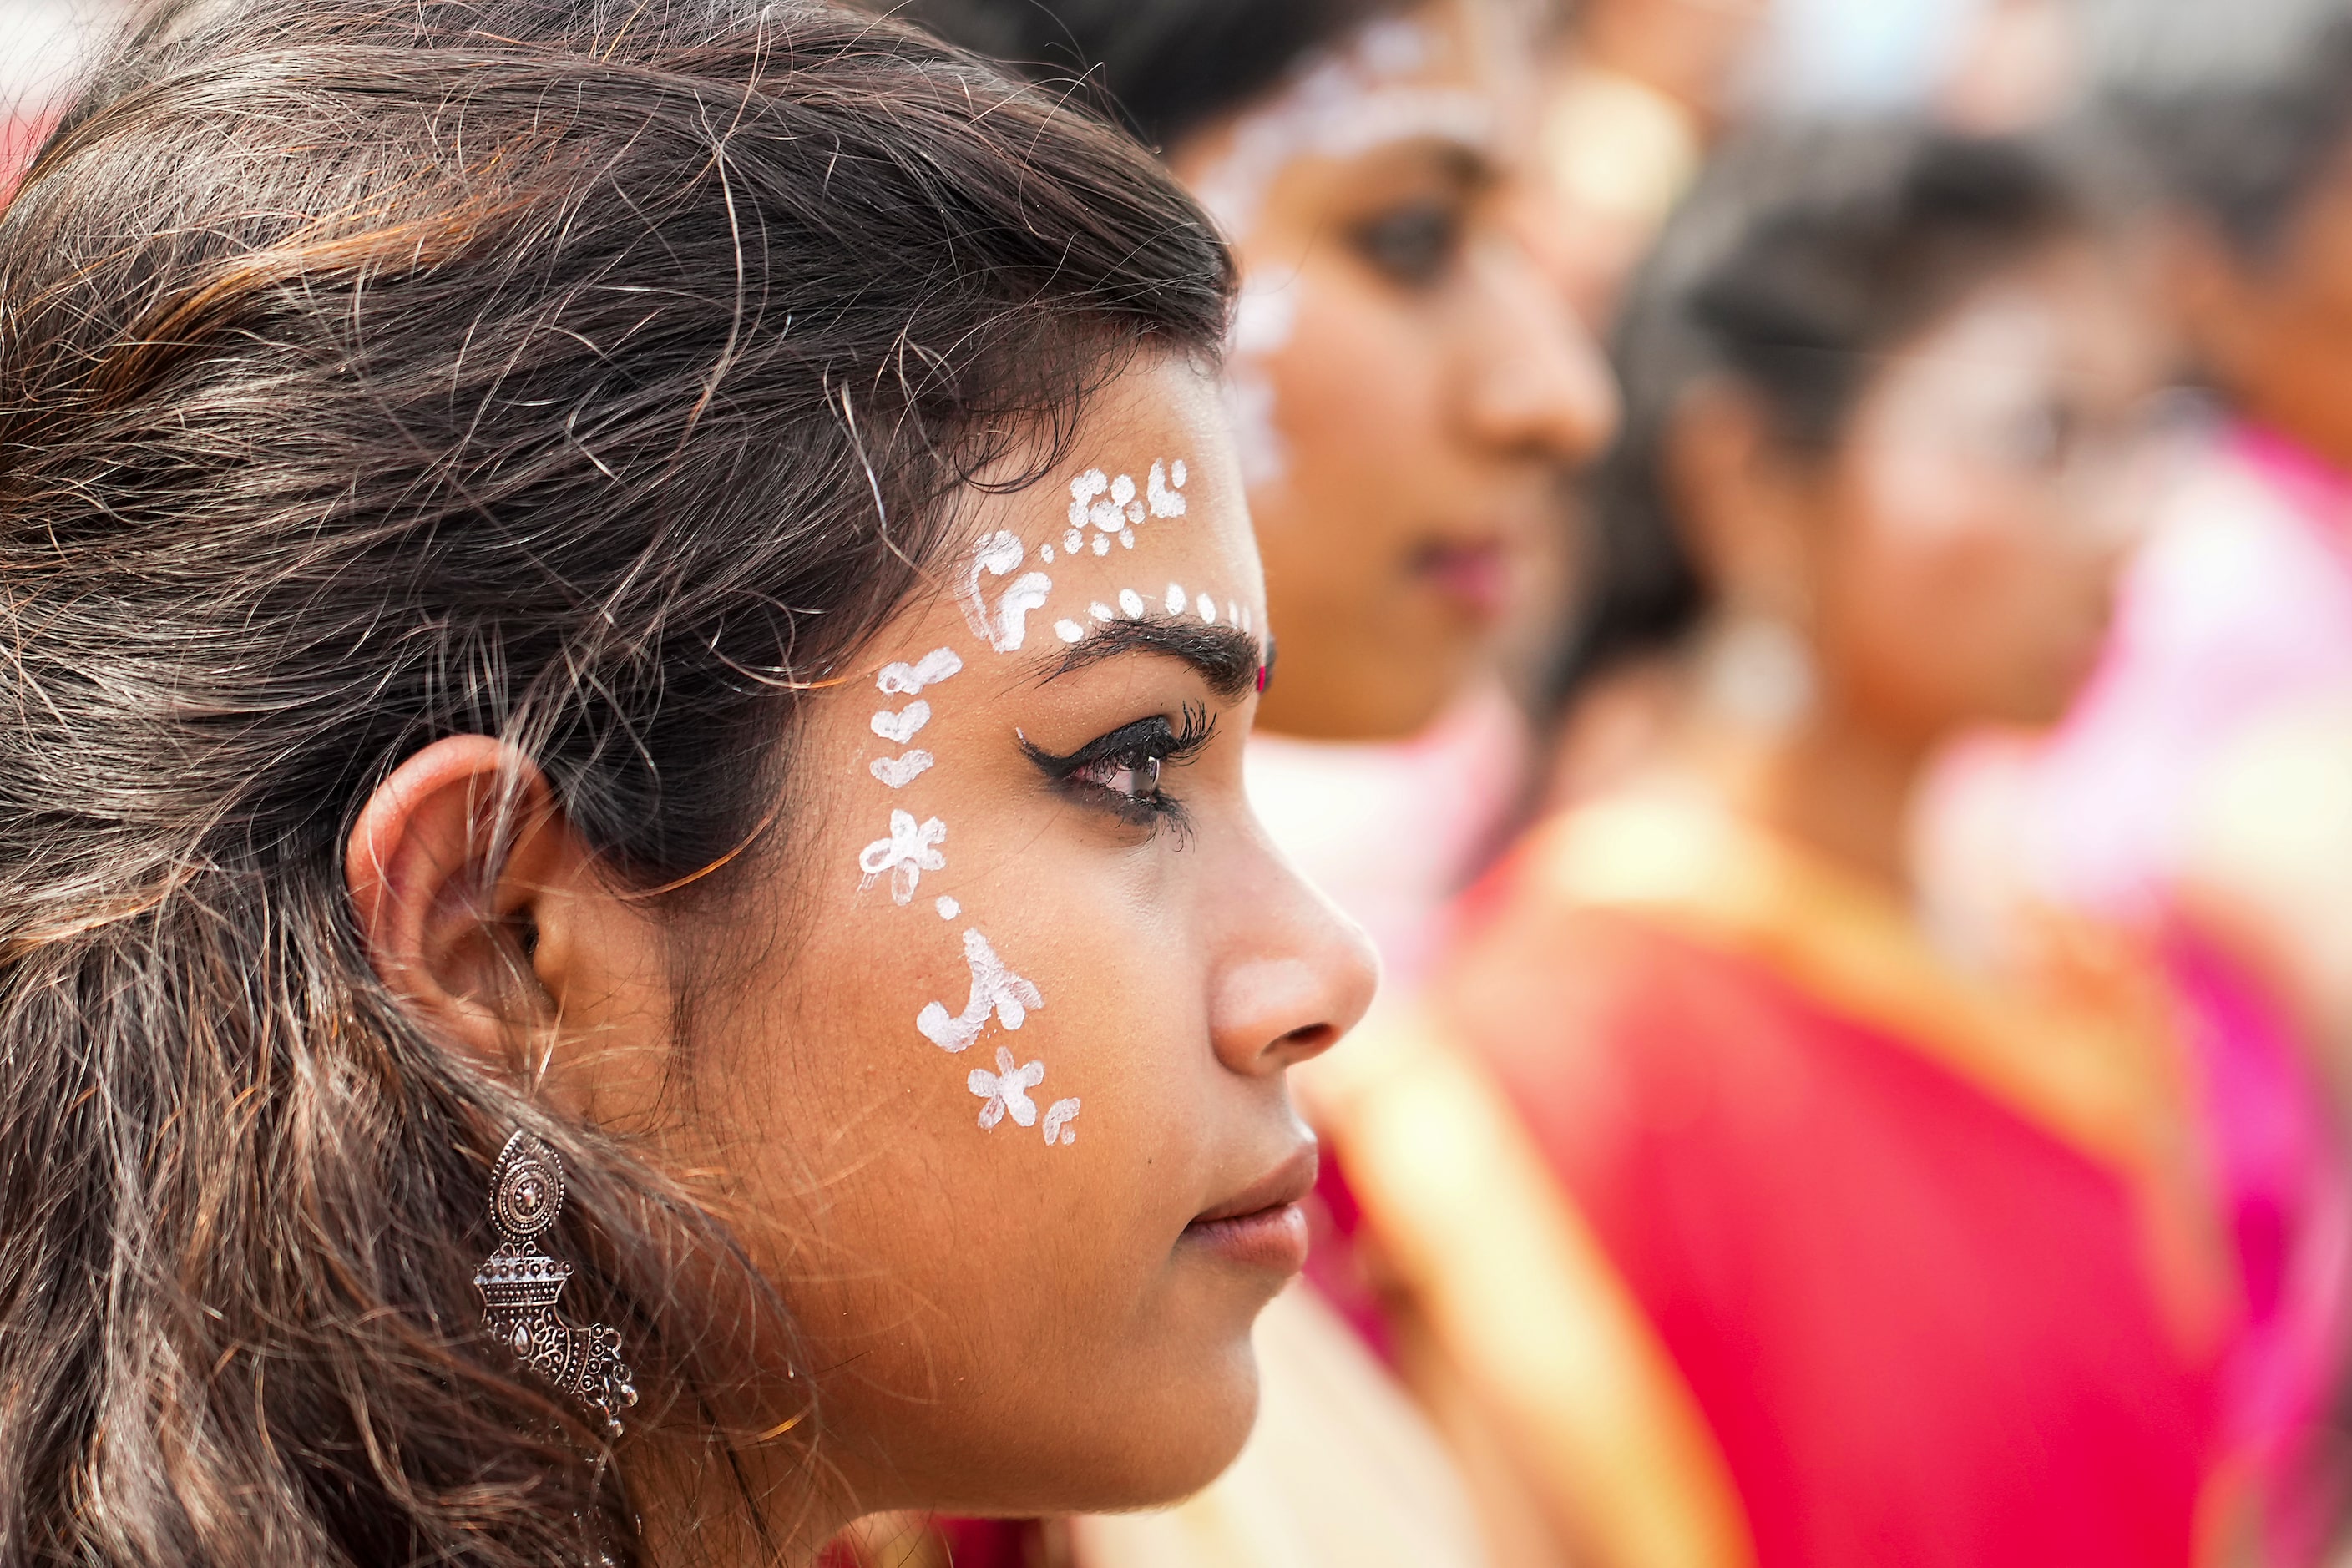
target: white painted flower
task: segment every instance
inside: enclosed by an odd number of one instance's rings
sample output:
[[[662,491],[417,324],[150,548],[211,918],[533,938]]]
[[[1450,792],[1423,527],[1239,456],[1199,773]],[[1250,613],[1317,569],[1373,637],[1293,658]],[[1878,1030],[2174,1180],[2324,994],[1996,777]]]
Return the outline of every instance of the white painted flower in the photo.
[[[937,847],[946,837],[946,826],[935,816],[919,824],[909,812],[895,809],[890,814],[890,837],[872,842],[860,853],[859,865],[864,876],[860,889],[870,888],[885,872],[891,876],[893,901],[903,906],[910,902],[919,886],[921,871],[943,869],[947,861]]]
[[[968,1076],[968,1089],[984,1101],[978,1117],[978,1124],[983,1131],[994,1128],[1007,1114],[1022,1128],[1035,1124],[1038,1110],[1026,1090],[1042,1083],[1045,1069],[1041,1060],[1016,1067],[1013,1052],[1001,1045],[995,1051],[997,1071],[973,1068]]]

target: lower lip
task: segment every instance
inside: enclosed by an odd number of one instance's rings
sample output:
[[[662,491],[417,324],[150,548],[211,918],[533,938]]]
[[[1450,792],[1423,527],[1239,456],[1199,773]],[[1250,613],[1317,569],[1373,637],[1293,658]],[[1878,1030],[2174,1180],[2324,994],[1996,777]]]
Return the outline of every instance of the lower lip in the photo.
[[[1509,554],[1498,545],[1433,552],[1418,563],[1419,573],[1440,595],[1480,619],[1498,619],[1509,607],[1511,575]]]
[[[1307,1218],[1299,1204],[1290,1203],[1226,1219],[1193,1221],[1183,1232],[1185,1242],[1211,1252],[1223,1260],[1237,1267],[1288,1276],[1304,1268],[1310,1246]]]

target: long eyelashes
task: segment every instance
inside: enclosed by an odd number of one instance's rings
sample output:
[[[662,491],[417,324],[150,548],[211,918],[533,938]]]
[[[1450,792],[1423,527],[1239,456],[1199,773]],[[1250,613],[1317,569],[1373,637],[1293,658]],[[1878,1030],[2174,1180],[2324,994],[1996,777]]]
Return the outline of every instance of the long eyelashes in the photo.
[[[1190,824],[1181,802],[1163,792],[1164,770],[1191,761],[1208,745],[1217,731],[1215,719],[1198,704],[1186,704],[1176,724],[1164,715],[1154,715],[1111,731],[1065,756],[1047,752],[1023,737],[1021,747],[1060,792],[1079,804],[1110,814],[1127,825],[1156,831],[1165,825],[1182,832]]]

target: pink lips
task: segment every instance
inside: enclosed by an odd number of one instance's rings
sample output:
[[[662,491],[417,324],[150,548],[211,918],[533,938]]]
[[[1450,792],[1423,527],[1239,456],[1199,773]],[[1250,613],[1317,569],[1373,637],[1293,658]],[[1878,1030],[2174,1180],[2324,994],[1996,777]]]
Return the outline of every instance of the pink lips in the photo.
[[[1310,1142],[1300,1145],[1251,1187],[1195,1217],[1184,1229],[1183,1243],[1203,1248],[1238,1267],[1286,1276],[1296,1274],[1306,1266],[1309,1241],[1307,1224],[1300,1203],[1312,1189],[1318,1168],[1317,1146]]]
[[[1501,617],[1509,607],[1513,578],[1511,551],[1500,539],[1473,543],[1432,543],[1417,551],[1412,560],[1415,574],[1459,608],[1484,621]]]

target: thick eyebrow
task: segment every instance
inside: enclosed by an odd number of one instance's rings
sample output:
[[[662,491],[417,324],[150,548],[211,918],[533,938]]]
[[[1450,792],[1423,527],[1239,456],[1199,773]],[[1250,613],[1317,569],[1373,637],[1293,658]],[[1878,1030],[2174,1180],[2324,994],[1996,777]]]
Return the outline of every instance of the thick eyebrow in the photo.
[[[1234,702],[1255,689],[1265,658],[1257,639],[1232,626],[1209,625],[1171,616],[1156,615],[1123,618],[1096,625],[1082,640],[1067,647],[1045,679],[1050,680],[1132,651],[1172,657],[1195,669],[1220,700]]]

